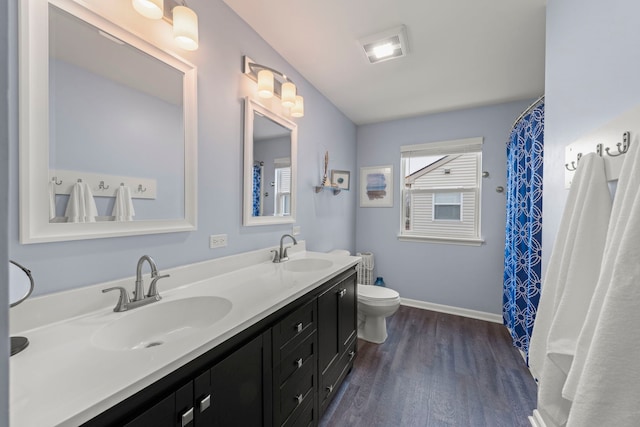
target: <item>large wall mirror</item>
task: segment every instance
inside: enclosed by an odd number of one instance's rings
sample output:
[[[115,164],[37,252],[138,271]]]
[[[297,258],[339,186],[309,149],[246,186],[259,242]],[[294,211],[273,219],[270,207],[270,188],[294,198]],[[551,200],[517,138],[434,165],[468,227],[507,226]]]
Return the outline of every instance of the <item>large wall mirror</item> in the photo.
[[[296,200],[297,150],[297,128],[296,124],[280,116],[248,97],[245,101],[244,167],[244,225],[249,226],[295,222]]]
[[[22,243],[45,242],[195,230],[197,217],[196,166],[197,133],[196,67],[136,36],[72,0],[25,0],[20,2],[20,232]]]

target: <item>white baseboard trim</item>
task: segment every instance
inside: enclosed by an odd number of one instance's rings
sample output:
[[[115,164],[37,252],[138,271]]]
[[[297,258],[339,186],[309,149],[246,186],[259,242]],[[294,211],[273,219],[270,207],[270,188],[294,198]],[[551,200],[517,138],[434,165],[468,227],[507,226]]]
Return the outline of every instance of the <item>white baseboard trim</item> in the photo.
[[[428,310],[465,317],[502,324],[503,320],[501,315],[473,310],[451,306],[404,298],[401,298],[401,305]]]

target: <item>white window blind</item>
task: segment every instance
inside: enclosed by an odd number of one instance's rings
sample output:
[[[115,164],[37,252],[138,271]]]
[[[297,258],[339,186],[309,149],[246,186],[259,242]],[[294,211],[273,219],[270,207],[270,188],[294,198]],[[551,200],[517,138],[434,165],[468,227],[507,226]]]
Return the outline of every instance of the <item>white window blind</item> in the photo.
[[[482,137],[459,140],[406,146],[401,146],[402,192],[400,239],[408,240],[422,240],[452,243],[480,244],[480,214]]]

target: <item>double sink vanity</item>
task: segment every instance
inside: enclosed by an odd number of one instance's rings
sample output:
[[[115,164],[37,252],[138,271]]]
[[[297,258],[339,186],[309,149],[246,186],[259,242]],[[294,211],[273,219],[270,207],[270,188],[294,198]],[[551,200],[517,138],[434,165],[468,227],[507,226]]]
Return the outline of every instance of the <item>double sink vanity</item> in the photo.
[[[11,426],[143,426],[316,425],[337,388],[351,368],[356,351],[356,257],[307,252],[302,242],[292,248],[287,261],[274,263],[268,249],[260,250],[170,269],[159,269],[166,277],[158,285],[160,301],[116,313],[117,293],[101,293],[104,288],[122,287],[131,290],[136,279],[129,278],[31,299],[11,310],[11,333],[26,336],[30,342],[29,348],[10,359],[11,388],[10,392]],[[142,277],[147,285],[152,281],[148,274]]]

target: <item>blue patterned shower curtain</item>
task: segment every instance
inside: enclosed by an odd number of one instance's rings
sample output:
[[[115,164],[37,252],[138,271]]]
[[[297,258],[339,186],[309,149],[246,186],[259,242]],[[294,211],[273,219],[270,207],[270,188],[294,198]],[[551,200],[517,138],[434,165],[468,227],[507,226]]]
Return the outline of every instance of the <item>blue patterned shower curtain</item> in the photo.
[[[541,274],[542,200],[543,169],[544,111],[544,102],[540,102],[517,123],[512,131],[507,148],[507,210],[504,273],[503,318],[505,324],[510,330],[514,345],[528,355],[529,342],[533,328],[540,296]]]
[[[252,205],[252,216],[261,216],[262,212],[261,211],[262,205],[261,207],[262,175],[262,166],[256,163],[253,167],[253,182]]]

